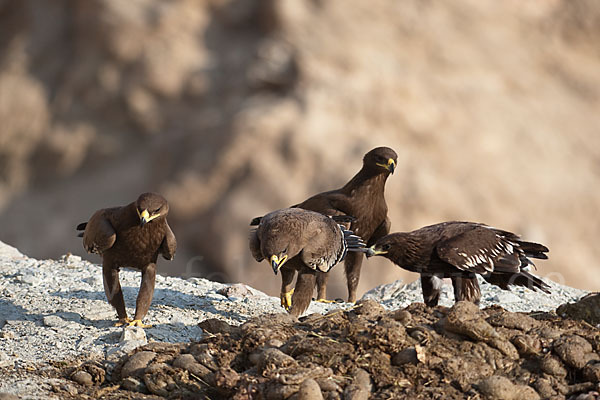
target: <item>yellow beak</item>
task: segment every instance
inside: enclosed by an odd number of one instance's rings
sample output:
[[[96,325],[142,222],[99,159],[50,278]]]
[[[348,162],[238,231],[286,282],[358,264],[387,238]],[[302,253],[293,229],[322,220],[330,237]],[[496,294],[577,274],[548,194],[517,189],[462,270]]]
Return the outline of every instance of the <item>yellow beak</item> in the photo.
[[[140,219],[140,226],[144,226],[145,224],[158,217],[159,215],[160,214],[156,214],[151,216],[150,215],[147,210],[143,210],[140,214],[139,210],[137,211]]]
[[[278,272],[278,271],[287,260],[287,255],[284,255],[281,259],[276,255],[272,255],[270,258],[271,266],[276,276]]]
[[[388,170],[393,174],[395,170],[396,164],[394,160],[390,158],[387,163],[388,164],[377,163],[377,165],[387,169]]]
[[[366,254],[367,258],[374,256],[387,254],[387,251],[380,250],[376,249],[376,246],[374,245],[370,247],[367,250]]]

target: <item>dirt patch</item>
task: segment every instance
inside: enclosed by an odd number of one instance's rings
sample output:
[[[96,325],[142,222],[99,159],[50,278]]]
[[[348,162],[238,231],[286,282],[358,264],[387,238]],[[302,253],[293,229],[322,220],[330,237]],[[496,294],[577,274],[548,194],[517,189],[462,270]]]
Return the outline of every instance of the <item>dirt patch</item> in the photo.
[[[203,324],[212,331],[201,342],[182,344],[152,343],[121,359],[113,369],[104,373],[98,364],[84,364],[64,369],[64,375],[72,379],[90,376],[77,385],[79,394],[59,393],[65,398],[151,398],[270,399],[375,399],[406,398],[419,399],[440,398],[449,399],[480,398],[521,399],[555,398],[597,399],[600,386],[600,330],[586,322],[567,319],[552,313],[511,314],[498,306],[481,310],[461,301],[451,308],[429,308],[419,302],[402,310],[387,312],[377,302],[365,301],[348,311],[337,311],[324,315],[314,314],[296,322],[286,314],[269,315],[253,319],[238,328],[218,323]]]

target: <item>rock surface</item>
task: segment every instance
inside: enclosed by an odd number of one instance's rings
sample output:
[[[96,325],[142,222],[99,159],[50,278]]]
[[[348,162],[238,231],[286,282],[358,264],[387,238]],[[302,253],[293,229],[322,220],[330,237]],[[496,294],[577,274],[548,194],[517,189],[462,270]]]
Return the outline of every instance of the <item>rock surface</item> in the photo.
[[[371,0],[317,1],[303,0],[49,1],[0,1],[0,220],[0,238],[42,259],[82,250],[72,228],[98,208],[129,203],[145,190],[163,192],[172,205],[170,221],[182,246],[173,263],[159,263],[162,274],[196,276],[220,281],[243,282],[271,294],[279,288],[276,279],[261,279],[265,266],[252,261],[247,248],[248,221],[259,214],[300,202],[315,193],[342,185],[359,169],[362,155],[376,145],[391,145],[399,154],[399,165],[386,190],[393,230],[409,230],[443,220],[462,219],[484,222],[519,233],[550,246],[550,260],[538,264],[541,275],[571,286],[595,290],[600,286],[599,246],[600,224],[590,223],[600,204],[600,112],[600,8],[595,0],[518,1],[464,0],[442,2]],[[409,275],[381,259],[364,262],[360,291]],[[345,298],[345,284],[339,267],[329,285],[331,296]]]
[[[415,382],[439,379],[439,370],[456,380],[445,390],[460,398],[466,393],[494,393],[497,384],[484,378],[502,374],[516,386],[511,391],[535,399],[535,391],[545,398],[548,393],[576,394],[590,392],[598,385],[600,328],[564,319],[551,312],[562,303],[573,302],[586,293],[554,284],[554,301],[528,293],[515,295],[522,301],[501,306],[536,312],[527,315],[508,312],[497,306],[481,310],[469,303],[460,303],[451,309],[442,306],[430,310],[420,302],[420,287],[412,285],[386,290],[378,289],[356,305],[312,303],[302,322],[295,321],[280,308],[278,299],[241,284],[231,286],[196,278],[188,280],[158,276],[155,297],[148,316],[149,329],[114,327],[115,313],[105,300],[98,266],[69,255],[55,261],[30,259],[11,247],[0,243],[0,313],[5,319],[0,326],[0,393],[16,394],[25,398],[98,398],[130,398],[136,392],[176,398],[193,393],[220,399],[260,390],[275,398],[370,398],[376,393],[392,397],[416,390]],[[127,305],[134,306],[140,272],[123,271],[121,275]],[[491,299],[502,290],[483,285],[483,293]],[[27,277],[37,277],[36,285],[27,284]],[[437,389],[424,396],[435,396]],[[374,293],[389,293],[378,298]],[[531,376],[532,384],[522,376]]]

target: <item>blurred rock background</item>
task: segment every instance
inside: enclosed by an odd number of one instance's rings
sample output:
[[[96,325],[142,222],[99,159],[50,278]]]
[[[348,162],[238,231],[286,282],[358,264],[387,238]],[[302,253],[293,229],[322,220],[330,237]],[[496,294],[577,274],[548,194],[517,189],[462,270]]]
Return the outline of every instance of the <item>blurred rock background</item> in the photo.
[[[363,0],[86,0],[22,1],[0,0],[0,239],[35,257],[56,257],[67,252],[85,253],[73,228],[98,208],[129,203],[141,192],[151,190],[163,193],[171,203],[170,221],[180,244],[175,262],[159,262],[162,274],[201,276],[223,281],[240,281],[277,295],[279,282],[267,265],[253,262],[246,245],[250,218],[300,201],[317,192],[341,186],[360,168],[363,153],[378,145],[389,145],[399,153],[398,172],[389,179],[386,192],[394,230],[411,230],[427,224],[454,219],[479,221],[515,231],[551,247],[550,261],[538,263],[538,274],[582,289],[600,289],[600,156],[600,4],[594,0],[532,1],[461,0],[452,2]],[[417,278],[380,259],[364,263],[360,292],[404,276],[408,281]],[[347,296],[340,266],[330,282],[331,297]]]

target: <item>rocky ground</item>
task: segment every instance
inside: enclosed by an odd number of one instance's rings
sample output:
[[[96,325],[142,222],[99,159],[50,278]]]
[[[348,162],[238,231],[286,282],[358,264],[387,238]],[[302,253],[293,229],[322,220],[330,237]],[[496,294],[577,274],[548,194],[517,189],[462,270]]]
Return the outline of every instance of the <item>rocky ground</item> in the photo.
[[[446,289],[440,305],[433,310],[421,304],[418,284],[403,285],[399,282],[373,289],[359,303],[312,304],[306,315],[296,322],[281,310],[278,299],[241,284],[226,285],[205,280],[158,277],[154,301],[146,321],[154,326],[148,329],[112,327],[116,315],[105,300],[99,267],[70,254],[59,260],[37,260],[24,256],[11,246],[0,245],[0,399],[34,398],[209,398],[328,399],[399,398],[483,398],[516,399],[556,398],[597,399],[600,379],[600,302],[597,296],[588,296],[575,305],[558,307],[584,297],[588,292],[552,284],[552,297],[520,289],[506,292],[484,284],[482,310],[465,302],[452,307],[452,294]],[[134,305],[140,275],[134,271],[122,271],[122,280],[127,304]]]

